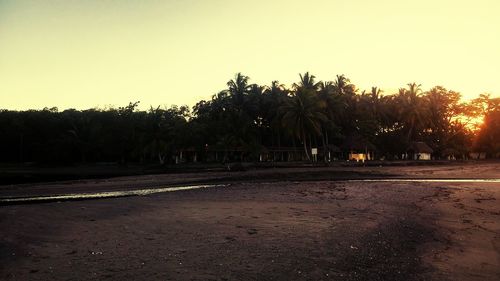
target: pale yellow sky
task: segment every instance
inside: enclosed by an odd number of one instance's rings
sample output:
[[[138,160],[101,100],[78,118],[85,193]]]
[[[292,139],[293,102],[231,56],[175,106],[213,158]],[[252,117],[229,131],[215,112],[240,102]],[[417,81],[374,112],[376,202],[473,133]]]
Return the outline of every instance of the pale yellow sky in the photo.
[[[445,0],[314,1],[266,0],[239,1],[219,0],[171,0],[165,1],[143,0],[70,0],[46,1],[0,0],[0,108],[19,109],[51,107],[84,109],[84,108],[127,105],[129,101],[141,101],[141,109],[159,105],[184,104],[193,105],[201,99],[208,99],[224,87],[237,71],[251,77],[251,82],[268,85],[273,79],[289,85],[298,80],[298,73],[309,71],[322,80],[333,80],[336,74],[344,74],[362,90],[379,85],[388,94],[410,82],[422,83],[424,89],[439,85],[461,92],[467,99],[486,92],[500,96],[500,0],[455,1]]]

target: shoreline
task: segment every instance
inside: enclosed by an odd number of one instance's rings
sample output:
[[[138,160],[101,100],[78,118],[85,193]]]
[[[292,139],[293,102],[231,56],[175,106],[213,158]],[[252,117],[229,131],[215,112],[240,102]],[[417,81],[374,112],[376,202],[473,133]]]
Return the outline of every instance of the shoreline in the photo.
[[[0,206],[0,213],[0,275],[0,280],[38,280],[97,279],[120,280],[126,279],[171,280],[436,280],[497,280],[500,276],[500,184],[496,182],[454,182],[376,181],[328,181],[333,170],[335,177],[352,169],[330,168],[315,174],[312,181],[308,175],[312,168],[272,171],[254,171],[192,175],[178,174],[115,178],[103,180],[61,182],[42,185],[18,185],[10,189],[0,188],[2,192],[31,194],[53,192],[125,189],[131,191],[134,186],[147,181],[151,184],[214,179],[225,175],[234,181],[224,188],[204,188],[137,196],[97,200],[54,202],[39,204]],[[431,178],[444,177],[500,177],[500,164],[391,168],[361,167],[359,172],[397,175],[412,179],[426,175]],[[297,180],[283,181],[281,173],[292,172]],[[275,175],[276,181],[262,181]],[[241,180],[253,176],[255,180]]]
[[[318,162],[313,164],[305,162],[270,162],[248,163],[230,163],[226,164],[218,163],[191,163],[161,167],[154,165],[142,165],[132,164],[127,166],[119,165],[113,163],[99,164],[76,164],[61,166],[57,165],[39,164],[14,164],[4,163],[0,164],[0,188],[5,185],[22,184],[48,183],[58,181],[85,180],[94,180],[128,176],[137,176],[171,174],[181,174],[248,171],[282,169],[321,169],[330,168],[334,169],[343,168],[386,167],[404,167],[447,166],[480,165],[500,163],[500,160],[494,159],[487,160],[449,160],[413,161],[368,161],[364,162],[342,161],[336,161],[326,164]]]

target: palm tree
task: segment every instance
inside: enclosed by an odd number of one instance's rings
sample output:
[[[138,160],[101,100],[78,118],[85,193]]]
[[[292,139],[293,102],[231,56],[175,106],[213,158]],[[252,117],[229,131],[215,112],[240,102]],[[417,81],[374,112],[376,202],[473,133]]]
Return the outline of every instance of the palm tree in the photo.
[[[418,131],[418,126],[422,127],[425,121],[427,109],[425,107],[422,100],[421,95],[422,92],[420,84],[412,83],[408,84],[408,89],[402,88],[399,89],[398,98],[400,113],[400,119],[404,124],[406,128],[407,132],[407,143],[415,139]]]
[[[331,122],[334,118],[335,114],[341,107],[341,103],[339,99],[339,96],[335,95],[335,89],[334,85],[332,81],[325,81],[327,82],[320,81],[318,87],[318,97],[320,101],[324,103],[325,107],[325,114]]]
[[[264,95],[262,96],[261,111],[261,115],[266,123],[270,128],[272,134],[271,141],[274,145],[275,138],[273,137],[276,136],[277,138],[277,143],[278,147],[281,147],[281,123],[282,117],[281,113],[278,109],[283,106],[288,98],[288,94],[289,92],[284,85],[275,80],[276,81],[272,81],[271,86],[267,87],[264,91]]]
[[[378,103],[381,97],[381,93],[383,92],[380,88],[376,87],[372,87],[371,90],[370,95],[371,99],[374,104]]]
[[[372,116],[377,120],[381,120],[380,119],[385,117],[380,115],[384,114],[383,113],[383,112],[380,107],[381,107],[381,93],[383,92],[380,88],[376,87],[372,87],[371,90],[369,97],[370,108]]]
[[[323,129],[322,137],[324,156],[324,161],[327,162],[327,155],[326,151],[330,144],[329,139],[329,131],[333,131],[338,130],[335,120],[339,116],[342,111],[343,103],[339,95],[336,95],[336,90],[333,81],[320,81],[318,88],[318,97],[320,101],[324,106],[324,113],[327,119],[322,125]]]
[[[341,95],[353,93],[353,91],[352,91],[354,87],[350,82],[350,79],[349,79],[342,74],[343,75],[336,75],[336,79],[333,83],[333,86],[337,95]]]
[[[304,75],[300,74],[299,73],[300,79],[300,80],[299,84],[294,83],[293,87],[297,89],[299,88],[311,90],[317,90],[319,86],[320,83],[315,81],[315,77],[316,78],[314,75],[310,75],[307,71]]]
[[[236,73],[235,78],[227,82],[228,90],[229,93],[233,100],[233,102],[237,109],[241,110],[245,101],[245,97],[249,91],[250,87],[248,84],[249,77],[241,74],[242,73]]]
[[[370,92],[363,91],[361,95],[357,97],[356,116],[357,123],[356,125],[359,133],[365,137],[367,137],[370,141],[374,141],[375,135],[376,137],[380,131],[381,133],[381,115],[382,111],[380,110],[381,102],[380,96],[381,90],[376,87],[372,87]]]
[[[355,115],[357,111],[357,103],[356,88],[345,75],[337,75],[333,85],[335,96],[337,96],[340,102],[341,106],[340,110],[336,117],[336,120],[343,129],[343,134],[352,134],[352,130],[356,131],[357,125],[356,126],[357,119]]]
[[[307,137],[311,135],[321,135],[321,124],[327,120],[327,118],[323,112],[324,105],[318,99],[314,91],[299,87],[285,105],[279,109],[283,112],[282,125],[286,128],[294,135],[302,141],[305,153],[308,160],[311,160],[308,150]]]

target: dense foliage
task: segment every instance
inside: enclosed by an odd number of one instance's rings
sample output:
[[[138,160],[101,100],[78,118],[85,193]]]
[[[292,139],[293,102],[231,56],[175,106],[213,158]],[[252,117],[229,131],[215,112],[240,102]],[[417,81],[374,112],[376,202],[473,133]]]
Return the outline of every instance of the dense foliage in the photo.
[[[485,152],[488,157],[498,157],[500,153],[500,99],[484,95],[469,102],[462,101],[459,93],[437,86],[425,92],[414,82],[394,94],[383,95],[377,87],[361,92],[344,75],[339,75],[332,81],[316,81],[315,77],[307,73],[300,75],[300,81],[289,88],[274,80],[269,87],[249,83],[248,77],[238,73],[227,85],[226,89],[213,96],[211,100],[198,102],[190,112],[189,107],[152,108],[147,111],[137,111],[138,102],[119,108],[78,110],[70,109],[60,112],[55,108],[39,110],[18,111],[0,110],[0,162],[49,162],[63,163],[86,162],[108,162],[173,163],[181,150],[197,151],[201,161],[206,150],[237,151],[241,152],[233,155],[228,153],[219,161],[236,160],[258,160],[260,152],[270,147],[301,147],[309,159],[310,147],[339,146],[349,136],[360,136],[374,144],[377,149],[377,158],[393,159],[403,153],[411,141],[424,141],[434,150],[433,157],[440,159],[452,154],[458,158],[466,158],[470,151]],[[477,125],[474,120],[485,120]]]

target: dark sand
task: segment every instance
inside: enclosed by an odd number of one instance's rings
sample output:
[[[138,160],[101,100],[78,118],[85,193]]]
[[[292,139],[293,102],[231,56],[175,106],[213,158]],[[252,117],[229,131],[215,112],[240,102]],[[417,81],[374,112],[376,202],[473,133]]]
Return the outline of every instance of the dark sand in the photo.
[[[500,178],[500,163],[486,163],[474,165],[425,166],[411,167],[368,167],[283,169],[230,173],[220,172],[216,173],[125,177],[108,180],[90,180],[40,184],[11,185],[0,187],[0,197],[39,195],[152,187],[198,182],[228,182],[228,187],[175,192],[136,197],[24,205],[0,206],[0,280],[500,280],[500,183],[355,182],[337,181],[342,178],[398,177],[403,178]]]

